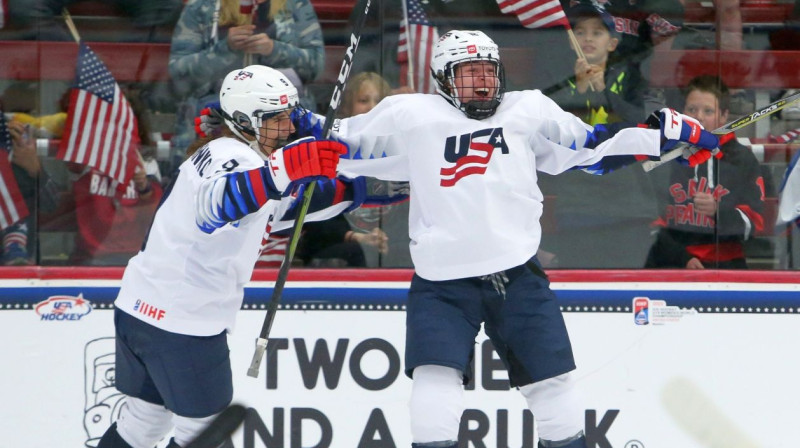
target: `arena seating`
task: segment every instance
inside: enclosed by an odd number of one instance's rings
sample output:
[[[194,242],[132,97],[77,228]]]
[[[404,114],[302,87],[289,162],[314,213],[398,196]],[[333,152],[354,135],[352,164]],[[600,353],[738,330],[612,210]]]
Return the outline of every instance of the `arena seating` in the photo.
[[[653,61],[651,81],[656,86],[673,88],[683,85],[695,75],[707,73],[723,73],[730,87],[771,92],[800,87],[800,49],[793,51],[746,51],[678,50],[662,53]],[[69,7],[70,13],[89,44],[109,68],[120,83],[164,83],[169,81],[168,62],[171,30],[160,28],[154,36],[151,31],[149,43],[132,42],[142,35],[140,30],[134,30],[115,9],[100,1],[79,1]],[[48,42],[0,40],[0,80],[15,80],[32,81],[41,80],[70,81],[74,78],[78,46],[73,42]],[[311,0],[317,12],[327,43],[325,69],[313,86],[316,92],[331,92],[345,49],[338,38],[349,27],[348,20],[357,0]],[[741,5],[743,23],[752,26],[781,27],[789,18],[794,4],[769,0],[744,0]],[[762,163],[783,167],[798,148],[797,144],[779,144],[752,138],[750,144]],[[530,74],[530,48],[504,48],[502,52],[509,78],[517,85],[524,85]],[[685,24],[707,26],[715,23],[713,3],[688,0],[686,4]],[[777,197],[767,197],[764,216],[767,226],[759,235],[772,236],[774,232],[773,224],[777,210]],[[558,231],[553,213],[548,212],[557,198],[549,196],[543,222],[546,232]],[[125,35],[128,42],[119,42],[119,35]]]

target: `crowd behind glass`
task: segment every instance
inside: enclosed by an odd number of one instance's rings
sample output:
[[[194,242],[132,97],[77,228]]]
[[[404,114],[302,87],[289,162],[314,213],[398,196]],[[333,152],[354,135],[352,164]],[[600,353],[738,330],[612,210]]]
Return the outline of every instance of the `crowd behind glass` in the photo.
[[[128,188],[117,189],[116,182],[91,168],[57,159],[51,143],[63,135],[70,84],[43,74],[39,80],[15,79],[9,69],[0,80],[0,99],[13,152],[11,168],[31,215],[3,229],[2,264],[124,266],[139,247],[171,176],[193,136],[191,121],[233,63],[228,57],[246,51],[233,42],[237,33],[266,33],[266,41],[246,50],[257,63],[281,69],[300,89],[304,106],[324,115],[351,29],[346,13],[328,3],[303,0],[271,1],[274,11],[263,11],[252,28],[226,12],[226,6],[239,9],[239,0],[224,0],[218,19],[214,19],[212,0],[119,2],[64,2],[85,42],[118,42],[121,48],[131,42],[170,47],[170,80],[150,82],[120,82],[138,118],[141,162]],[[495,0],[426,0],[412,3],[441,34],[450,29],[481,29],[500,45],[509,90],[541,89],[562,107],[592,125],[622,121],[644,122],[652,111],[668,106],[699,119],[718,108],[716,127],[797,91],[800,79],[765,80],[775,74],[735,61],[793,61],[800,72],[800,2],[716,2],[713,8],[692,0],[601,1],[599,5],[562,0],[581,58],[565,27],[525,28],[514,13],[503,14]],[[668,164],[646,173],[638,164],[604,177],[578,171],[554,178],[540,174],[545,206],[540,260],[548,268],[714,268],[797,269],[800,264],[800,235],[794,223],[775,225],[783,177],[800,144],[791,142],[800,123],[799,102],[736,133],[736,140],[723,145],[723,157],[693,171]],[[408,203],[353,211],[340,218],[308,227],[299,245],[296,266],[411,268],[407,230]],[[371,10],[355,60],[340,117],[360,113],[385,96],[425,90],[424,85],[414,85],[413,64],[398,62],[398,43],[409,36],[401,34],[402,6],[400,0],[385,0]],[[11,0],[0,33],[0,42],[8,48],[25,41],[73,41],[59,9],[25,8]],[[265,248],[262,267],[277,267],[281,252],[270,261]],[[395,186],[369,179],[369,187],[377,192]],[[286,235],[274,235],[270,251],[285,245]],[[699,239],[690,236],[698,229],[705,235]]]

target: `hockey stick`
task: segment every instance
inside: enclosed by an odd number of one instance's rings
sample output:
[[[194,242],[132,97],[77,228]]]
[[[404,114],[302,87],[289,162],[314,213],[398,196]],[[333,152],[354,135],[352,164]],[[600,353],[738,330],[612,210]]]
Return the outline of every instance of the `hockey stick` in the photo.
[[[185,448],[216,448],[222,445],[242,423],[246,416],[246,410],[242,405],[232,404],[218,415],[201,433],[197,435],[193,441],[188,444]]]
[[[281,297],[305,218],[316,183],[312,182],[306,187],[302,200],[302,205],[296,218],[286,253],[282,262],[266,315],[259,337],[256,341],[256,348],[247,375],[257,379],[262,360],[267,347],[267,341]],[[372,0],[366,0],[366,4],[356,22],[350,38],[350,43],[346,51],[338,77],[334,88],[322,131],[323,138],[328,138],[333,124],[336,112],[341,102],[341,98],[351,69],[353,59],[358,47],[363,26]]]
[[[756,122],[763,118],[771,115],[800,100],[800,92],[794,94],[778,100],[770,104],[751,114],[743,116],[722,126],[712,131],[713,134],[724,135],[736,131]],[[652,160],[643,162],[642,167],[647,173],[656,167],[679,157],[688,144],[679,144],[669,152],[661,156],[660,160],[656,161]]]

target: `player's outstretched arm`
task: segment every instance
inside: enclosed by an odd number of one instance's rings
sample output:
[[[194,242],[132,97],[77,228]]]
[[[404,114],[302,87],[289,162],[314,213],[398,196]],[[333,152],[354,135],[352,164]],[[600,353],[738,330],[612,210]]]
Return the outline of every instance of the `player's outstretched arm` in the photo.
[[[204,185],[198,193],[196,207],[196,223],[203,232],[210,233],[226,224],[240,219],[248,214],[256,212],[269,200],[278,200],[296,185],[322,178],[330,179],[336,176],[336,169],[340,155],[346,152],[346,146],[338,142],[306,138],[292,143],[272,153],[266,166],[245,171],[225,174]]]
[[[593,132],[589,134],[585,146],[592,148],[596,147],[601,143],[607,141],[623,129],[634,127],[646,127],[659,130],[661,137],[660,145],[662,154],[668,153],[680,144],[684,147],[683,153],[678,159],[679,163],[693,167],[706,161],[713,156],[722,156],[718,149],[719,143],[717,136],[707,131],[694,119],[668,108],[664,108],[651,116],[644,126],[630,123],[618,123],[611,125],[602,125],[596,126]],[[581,169],[592,174],[606,174],[633,163],[646,160],[657,160],[659,158],[639,155],[610,155],[590,165],[582,165],[574,168]]]
[[[409,197],[409,191],[408,184],[404,182],[392,182],[386,194],[376,195],[367,193],[366,181],[364,177],[349,178],[341,175],[332,180],[326,179],[316,181],[316,188],[308,209],[307,221],[320,221],[328,219],[342,213],[346,213],[361,207],[377,207],[391,205],[407,201]],[[282,217],[274,221],[272,225],[273,232],[282,230],[292,227],[300,207],[300,200],[280,204],[286,207],[285,211],[278,210],[278,215]],[[297,197],[302,197],[306,185],[301,185],[295,193]]]

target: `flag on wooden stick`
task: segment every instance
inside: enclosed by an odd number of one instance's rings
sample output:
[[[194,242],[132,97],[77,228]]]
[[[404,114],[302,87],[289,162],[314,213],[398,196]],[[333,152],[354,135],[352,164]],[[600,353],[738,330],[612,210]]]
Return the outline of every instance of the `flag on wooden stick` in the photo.
[[[138,162],[138,149],[139,141],[137,122],[132,109],[110,72],[91,49],[85,43],[80,43],[75,83],[70,94],[70,101],[67,120],[57,155],[59,159],[90,166],[113,178],[124,188],[132,177]]]
[[[404,0],[404,20],[400,23],[399,42],[397,59],[400,66],[400,72],[409,74],[406,79],[401,79],[401,85],[407,85],[422,93],[435,93],[435,87],[430,70],[430,64],[433,54],[433,47],[439,38],[438,29],[431,24],[418,0]]]

